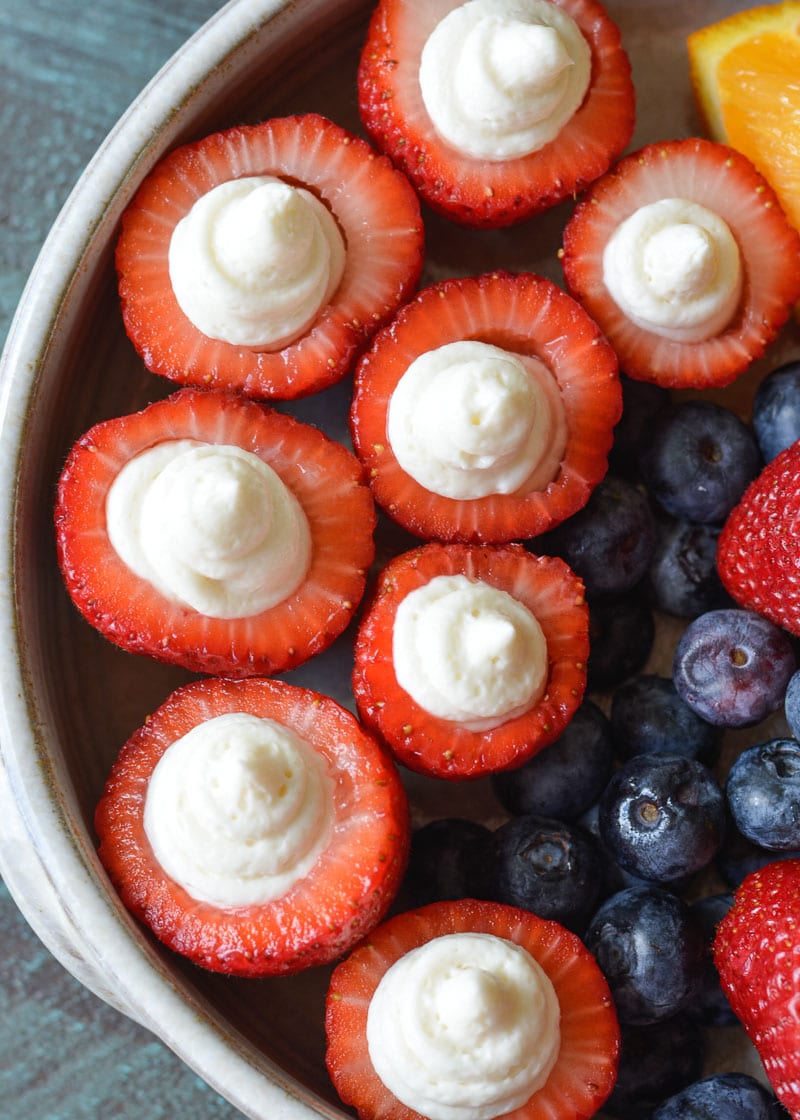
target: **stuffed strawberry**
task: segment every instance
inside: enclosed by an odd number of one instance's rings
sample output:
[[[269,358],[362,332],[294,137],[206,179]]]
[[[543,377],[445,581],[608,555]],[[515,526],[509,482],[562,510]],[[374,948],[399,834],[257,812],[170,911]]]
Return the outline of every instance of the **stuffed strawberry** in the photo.
[[[800,1119],[800,965],[797,932],[800,909],[800,860],[788,860],[770,864],[749,874],[736,892],[733,906],[719,925],[714,944],[714,959],[724,991],[758,1051],[767,1074],[778,1096],[795,1120]]]
[[[473,277],[448,280],[425,288],[379,333],[357,367],[351,415],[353,446],[364,464],[377,501],[401,526],[420,537],[444,540],[501,542],[532,537],[549,529],[580,509],[604,474],[622,402],[615,353],[580,306],[552,282],[536,275],[495,272]]]
[[[518,1120],[584,1120],[595,1115],[615,1083],[619,1049],[619,1029],[609,989],[593,957],[573,933],[530,912],[495,903],[462,900],[436,903],[394,917],[376,929],[333,973],[328,993],[326,1015],[328,1071],[343,1101],[356,1109],[361,1120],[441,1120],[467,1116],[487,1119],[501,1115]]]
[[[296,666],[329,645],[346,628],[362,596],[373,553],[374,504],[354,455],[313,427],[232,393],[185,389],[134,414],[106,421],[94,426],[72,449],[59,482],[55,515],[59,563],[68,592],[87,621],[122,648],[200,672],[239,676],[275,673]]]
[[[502,227],[529,217],[578,192],[604,172],[626,147],[634,125],[634,97],[629,60],[621,45],[619,30],[596,0],[527,0],[511,5],[494,0],[381,0],[375,10],[361,57],[358,80],[360,116],[371,139],[408,177],[430,207],[467,226]]]
[[[449,780],[467,779],[516,766],[558,737],[573,715],[585,690],[588,649],[588,613],[581,582],[560,559],[534,556],[517,544],[503,547],[429,544],[396,557],[381,573],[357,634],[353,686],[360,717],[386,742],[399,760],[413,770]]]
[[[423,235],[418,203],[406,180],[360,139],[315,113],[229,129],[172,151],[147,176],[124,215],[115,259],[126,330],[149,370],[184,384],[238,390],[252,397],[295,398],[317,391],[342,378],[375,330],[413,290],[421,270]]]
[[[96,812],[99,855],[125,905],[168,946],[207,969],[246,977],[284,974],[332,960],[343,953],[384,915],[405,869],[409,837],[407,801],[395,768],[355,719],[331,699],[284,682],[255,678],[246,681],[200,680],[175,691],[122,748]]]
[[[800,237],[788,224],[772,189],[744,156],[719,143],[693,138],[650,145],[626,157],[594,186],[576,209],[564,232],[562,262],[568,288],[598,323],[619,355],[621,368],[631,377],[673,388],[701,388],[727,385],[742,373],[776,336],[800,294]]]
[[[717,565],[722,582],[731,596],[744,607],[759,613],[800,637],[800,544],[797,539],[800,520],[800,443],[795,443],[778,454],[751,484],[728,517],[719,538],[717,550]]]

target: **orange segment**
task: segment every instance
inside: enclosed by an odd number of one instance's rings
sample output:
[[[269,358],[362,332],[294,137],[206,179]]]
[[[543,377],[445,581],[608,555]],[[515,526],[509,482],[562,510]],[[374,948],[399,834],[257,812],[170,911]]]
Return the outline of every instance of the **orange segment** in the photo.
[[[769,33],[739,45],[722,60],[719,71],[722,110],[731,145],[749,156],[774,187],[792,225],[800,228],[800,38],[788,38]]]
[[[688,40],[692,84],[699,111],[712,138],[730,144],[749,158],[773,186],[792,224],[800,229],[800,2],[786,2],[747,10],[693,33]]]

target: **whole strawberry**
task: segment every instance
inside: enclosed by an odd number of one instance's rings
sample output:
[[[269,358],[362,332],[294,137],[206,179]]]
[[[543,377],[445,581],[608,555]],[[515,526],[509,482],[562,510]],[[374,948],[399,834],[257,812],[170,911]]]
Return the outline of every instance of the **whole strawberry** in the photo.
[[[787,448],[768,464],[748,488],[727,519],[718,542],[717,563],[720,576],[729,594],[743,606],[759,613],[795,634],[800,636],[800,543],[797,538],[800,518],[800,440]]]
[[[767,1074],[777,1094],[795,1120],[800,1119],[800,937],[800,859],[769,864],[747,876],[736,893],[733,906],[718,927],[713,951],[722,986],[737,1016],[741,1019],[763,1062]]]

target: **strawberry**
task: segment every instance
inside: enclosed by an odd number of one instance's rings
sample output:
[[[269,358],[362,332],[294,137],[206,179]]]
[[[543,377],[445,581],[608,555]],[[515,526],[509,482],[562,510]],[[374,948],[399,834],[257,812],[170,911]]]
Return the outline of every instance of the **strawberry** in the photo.
[[[578,192],[607,170],[628,144],[634,126],[635,106],[629,59],[621,45],[619,31],[596,0],[557,0],[558,6],[574,20],[591,50],[591,83],[582,103],[555,139],[533,153],[513,159],[490,160],[463,155],[439,136],[423,102],[418,75],[422,49],[435,26],[463,0],[381,0],[374,13],[361,57],[358,78],[360,118],[371,140],[407,175],[425,202],[433,209],[464,225],[490,228],[506,226],[532,216]]]
[[[251,397],[290,399],[316,392],[343,377],[372,334],[414,290],[422,265],[423,233],[418,203],[406,180],[361,140],[320,115],[308,114],[229,129],[173,151],[149,173],[123,216],[116,259],[125,328],[149,370],[178,382],[203,387],[236,389]],[[346,240],[347,261],[340,285],[307,334],[276,351],[259,351],[210,338],[197,329],[182,312],[173,293],[168,266],[168,251],[173,229],[201,195],[229,180],[256,175],[271,175],[305,187],[323,201],[333,213]]]
[[[622,412],[616,355],[581,307],[552,282],[536,275],[495,272],[476,277],[447,280],[420,291],[377,336],[357,366],[351,416],[351,432],[356,453],[364,464],[377,502],[402,526],[419,537],[445,540],[502,542],[532,537],[559,523],[585,505],[593,488],[605,475],[613,428]],[[422,485],[401,467],[387,436],[387,420],[393,393],[410,364],[421,355],[459,340],[477,340],[516,354],[540,360],[555,380],[566,424],[566,442],[555,478],[540,488],[465,499],[444,496]]]
[[[692,138],[650,145],[627,157],[593,186],[577,207],[563,234],[562,264],[568,288],[598,323],[619,355],[621,368],[633,378],[676,388],[699,388],[728,385],[762,354],[787,319],[793,303],[800,295],[800,237],[788,224],[773,191],[747,158],[725,146],[701,139]],[[743,271],[743,285],[737,309],[722,331],[702,342],[677,341],[636,324],[620,308],[605,285],[603,259],[605,248],[619,226],[641,207],[666,199],[681,199],[701,205],[725,220],[737,244]]]
[[[769,864],[749,874],[735,893],[733,906],[718,926],[713,948],[714,958],[723,989],[759,1053],[768,1077],[781,1101],[795,1120],[800,1117],[800,977],[797,933],[800,908],[800,860],[792,859]]]
[[[800,637],[800,548],[797,541],[797,527],[800,516],[800,441],[786,448],[764,467],[760,475],[752,482],[726,520],[718,541],[717,564],[720,577],[729,594],[744,607],[757,612]]]
[[[386,1087],[374,1070],[367,1046],[366,1025],[370,1000],[386,971],[405,954],[437,937],[460,933],[477,933],[496,936],[521,946],[539,963],[554,986],[560,1009],[560,1050],[545,1084],[520,1107],[506,1114],[512,1120],[582,1120],[595,1115],[615,1083],[619,1049],[619,1027],[608,987],[593,957],[574,934],[552,921],[542,919],[531,912],[500,904],[469,899],[450,902],[439,902],[395,916],[376,928],[332,973],[326,1005],[327,1067],[341,1099],[356,1109],[361,1120],[421,1120],[420,1114],[399,1101]]]
[[[122,648],[200,672],[237,676],[276,673],[297,665],[328,646],[347,626],[362,596],[373,553],[374,504],[354,455],[313,427],[231,393],[185,389],[134,414],[99,423],[78,441],[68,458],[59,483],[55,515],[59,561],[65,584],[76,606],[92,625]],[[311,557],[305,579],[294,592],[273,606],[242,618],[211,617],[164,595],[122,561],[108,537],[105,500],[118,473],[136,455],[160,443],[184,438],[211,444],[233,445],[254,453],[273,469],[304,510],[311,536]]]
[[[588,651],[588,614],[581,581],[557,558],[534,556],[517,544],[499,547],[429,544],[398,556],[383,569],[361,621],[356,641],[353,685],[358,711],[364,723],[384,739],[398,759],[411,770],[457,781],[516,766],[558,737],[580,703],[585,688]],[[504,590],[529,609],[540,624],[546,641],[547,677],[544,693],[530,709],[489,730],[470,730],[454,720],[436,717],[416,702],[398,682],[393,658],[393,628],[399,605],[408,594],[437,577],[456,575]]]
[[[162,942],[209,970],[254,977],[289,973],[338,958],[382,917],[399,884],[406,864],[409,833],[407,800],[396,770],[371,737],[362,730],[352,715],[326,696],[279,681],[255,678],[246,681],[198,680],[173,692],[121,749],[97,808],[95,821],[101,860],[124,903]],[[226,907],[192,897],[158,862],[144,824],[145,805],[153,769],[170,746],[200,724],[229,713],[242,713],[277,722],[305,740],[323,760],[333,784],[332,837],[307,874],[271,901]],[[213,816],[213,791],[205,790],[206,821]],[[226,833],[224,813],[220,833]]]

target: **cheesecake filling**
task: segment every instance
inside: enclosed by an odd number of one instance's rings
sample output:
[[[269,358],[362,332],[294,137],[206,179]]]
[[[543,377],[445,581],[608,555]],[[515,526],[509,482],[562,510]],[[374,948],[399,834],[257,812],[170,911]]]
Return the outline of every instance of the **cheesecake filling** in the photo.
[[[203,335],[256,350],[278,350],[307,333],[338,287],[344,271],[346,252],[343,237],[331,212],[312,192],[270,176],[251,176],[222,183],[199,198],[174,229],[169,246],[169,274],[175,298],[184,314]]]
[[[481,581],[455,575],[436,577],[403,597],[396,612],[392,638],[395,675],[399,684],[426,712],[474,731],[487,731],[528,711],[543,695],[548,677],[547,643],[540,624],[529,609],[505,591]]]
[[[555,139],[583,102],[591,77],[591,50],[576,22],[561,8],[548,0],[470,0],[449,12],[436,26],[423,46],[418,78],[425,108],[439,136],[463,156],[500,162],[529,155]]]
[[[280,723],[244,712],[228,712],[196,725],[169,746],[156,765],[147,788],[143,824],[155,856],[164,871],[193,898],[225,909],[263,904],[281,896],[308,874],[332,839],[334,814],[334,783],[324,759],[307,741]]]
[[[191,440],[167,440],[135,456],[122,468],[111,486],[106,502],[107,531],[113,548],[130,569],[170,600],[213,618],[243,618],[261,613],[292,595],[305,579],[311,556],[311,533],[304,510],[274,470],[255,454],[237,446],[209,444]]]
[[[707,341],[724,331],[736,313],[742,293],[743,273],[738,245],[727,223],[718,215],[701,205],[681,198],[665,198],[638,208],[614,232],[603,253],[603,280],[612,298],[626,316],[640,327],[674,341],[691,343]]]
[[[522,494],[544,488],[557,476],[567,443],[567,422],[559,388],[553,373],[538,359],[475,340],[452,342],[419,355],[404,372],[392,394],[387,415],[387,439],[401,468],[427,490],[445,497],[468,501],[494,494]]]
[[[369,1056],[378,1077],[402,1103],[430,1120],[491,1120],[519,1108],[546,1082],[558,1056],[560,1044],[560,1009],[553,985],[537,961],[522,946],[491,934],[464,932],[437,937],[396,960],[381,979],[369,1005],[366,1030]]]

